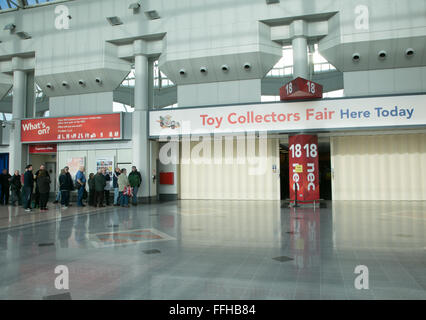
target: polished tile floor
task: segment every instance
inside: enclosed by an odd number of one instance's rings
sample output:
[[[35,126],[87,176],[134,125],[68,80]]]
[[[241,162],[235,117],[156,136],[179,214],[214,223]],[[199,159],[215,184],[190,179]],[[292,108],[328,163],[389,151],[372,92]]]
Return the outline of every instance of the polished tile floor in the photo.
[[[72,207],[63,211],[51,203],[49,214],[36,212],[28,214],[18,207],[0,207],[0,299],[41,299],[47,296],[70,292],[72,299],[420,299],[426,300],[426,202],[327,202],[327,208],[315,209],[297,209],[281,208],[280,202],[236,201],[177,201],[133,207],[129,209],[111,207],[96,210]],[[55,290],[55,268],[60,264],[69,269],[69,290]],[[357,275],[353,272],[358,264],[368,267],[368,290],[357,290],[354,285]]]

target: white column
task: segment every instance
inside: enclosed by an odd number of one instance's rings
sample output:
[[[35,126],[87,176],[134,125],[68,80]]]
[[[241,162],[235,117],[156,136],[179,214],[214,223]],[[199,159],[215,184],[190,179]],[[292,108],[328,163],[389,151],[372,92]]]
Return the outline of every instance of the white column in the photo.
[[[21,70],[14,70],[13,75],[13,89],[12,112],[12,120],[14,124],[11,129],[10,136],[9,160],[10,164],[10,172],[13,172],[14,170],[18,170],[22,171],[26,161],[26,157],[23,154],[23,150],[21,140],[20,120],[25,117],[26,99],[26,73]]]
[[[302,77],[300,78],[309,79],[309,66],[308,62],[307,43],[307,38],[303,36],[300,36],[293,38],[292,42],[293,52],[293,78]]]
[[[148,80],[149,76],[148,69],[148,58],[142,54],[137,54],[135,57],[135,85],[134,94],[135,110],[133,114],[132,125],[133,160],[133,165],[135,165],[142,175],[142,189],[138,194],[139,197],[149,197],[150,181],[150,152],[148,136],[148,109],[149,87]]]

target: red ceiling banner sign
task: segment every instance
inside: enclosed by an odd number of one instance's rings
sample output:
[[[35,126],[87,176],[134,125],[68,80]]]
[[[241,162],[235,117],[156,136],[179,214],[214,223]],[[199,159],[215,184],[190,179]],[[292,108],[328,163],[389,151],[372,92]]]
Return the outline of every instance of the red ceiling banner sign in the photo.
[[[295,192],[297,189],[297,202],[310,203],[320,198],[319,187],[319,178],[318,137],[315,135],[294,135],[289,137],[289,154],[290,198],[293,202],[296,198]]]
[[[115,113],[113,114],[107,114],[83,116],[79,116],[55,118],[44,118],[21,120],[21,142],[61,142],[80,141],[105,140],[122,139],[121,113]]]
[[[318,99],[323,97],[323,86],[315,82],[298,77],[280,88],[280,100],[283,101],[289,100],[308,99]]]
[[[34,145],[29,145],[29,153],[32,154],[55,153],[57,152],[57,145],[55,144],[36,144]]]

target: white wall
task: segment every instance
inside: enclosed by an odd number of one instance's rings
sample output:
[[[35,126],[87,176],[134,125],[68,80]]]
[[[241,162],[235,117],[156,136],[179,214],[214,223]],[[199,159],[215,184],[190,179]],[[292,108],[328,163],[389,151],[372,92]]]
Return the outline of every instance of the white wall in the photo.
[[[255,79],[253,80],[229,81],[222,82],[206,83],[183,85],[178,86],[178,101],[179,107],[192,106],[227,104],[242,103],[246,102],[250,103],[255,102],[260,102],[261,98],[261,79]]]
[[[369,71],[347,72],[344,73],[344,88],[346,97],[347,96],[376,95],[381,94],[413,93],[426,92],[426,67],[419,67],[415,68],[408,68],[388,69]]]
[[[128,163],[131,167],[132,159],[132,154],[131,143],[126,142],[114,143],[107,143],[95,142],[97,143],[77,144],[72,143],[66,144],[59,144],[58,147],[57,157],[58,161],[58,171],[65,166],[66,166],[68,159],[75,157],[85,157],[86,161],[86,176],[90,173],[96,173],[96,158],[103,157],[114,157],[116,166],[117,163]]]
[[[192,161],[188,164],[183,163],[186,157],[182,154],[180,168],[180,199],[212,199],[235,200],[280,200],[280,183],[278,171],[274,174],[271,167],[276,164],[279,169],[279,143],[278,139],[267,139],[267,153],[260,156],[257,150],[257,156],[265,159],[266,163],[265,173],[259,175],[249,174],[249,170],[255,166],[248,163],[248,159],[245,150],[237,147],[236,139],[234,139],[233,150],[233,155],[225,155],[225,148],[226,142],[222,142],[222,160],[229,159],[233,159],[233,164],[228,164],[224,161],[220,164],[214,164],[214,143],[211,144],[211,156],[205,155],[204,159],[211,161],[211,164],[197,164]],[[191,142],[191,152],[193,151],[198,142]],[[258,151],[260,141],[256,138],[256,148]],[[238,159],[244,162],[241,164],[237,163]]]
[[[426,134],[399,134],[397,135],[386,135],[331,137],[331,163],[334,174],[333,179],[333,200],[426,200]]]
[[[53,97],[49,99],[49,108],[51,117],[60,116],[72,116],[76,115],[99,114],[103,113],[108,114],[113,112],[113,92],[104,92],[102,93],[95,93],[79,95],[75,95],[58,97]]]

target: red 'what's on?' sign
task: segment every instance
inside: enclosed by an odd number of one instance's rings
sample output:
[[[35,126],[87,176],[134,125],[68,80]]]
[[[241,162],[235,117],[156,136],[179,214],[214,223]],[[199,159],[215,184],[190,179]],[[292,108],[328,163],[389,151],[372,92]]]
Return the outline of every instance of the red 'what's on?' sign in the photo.
[[[49,142],[72,141],[99,140],[121,139],[121,115],[117,113],[115,114],[110,114],[86,116],[81,116],[58,118],[47,118],[22,120],[21,125],[21,142]]]

